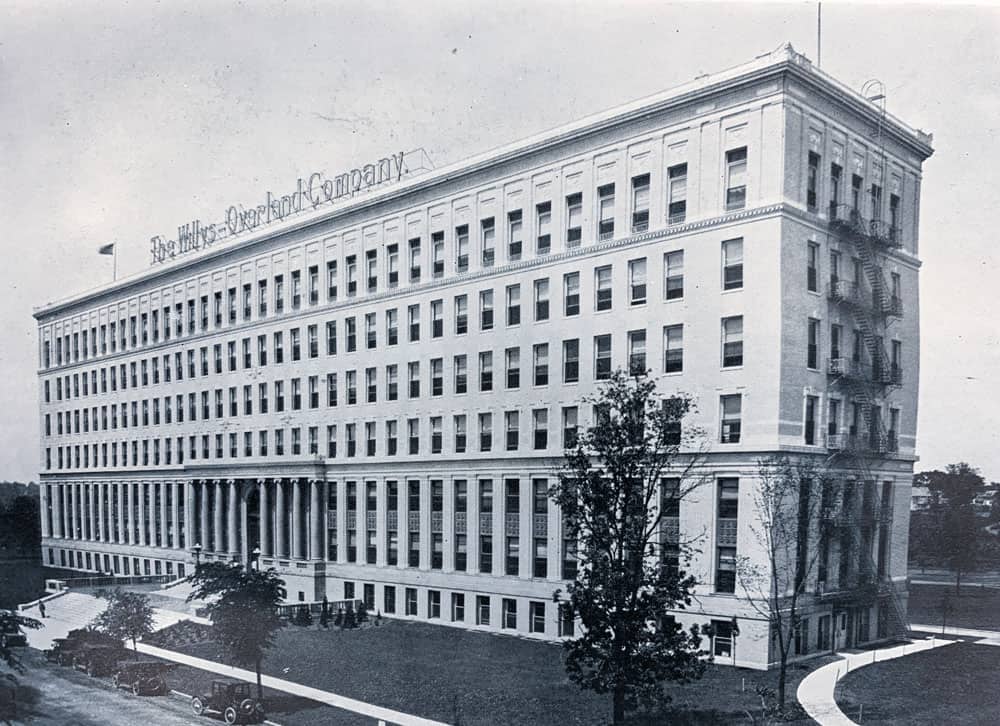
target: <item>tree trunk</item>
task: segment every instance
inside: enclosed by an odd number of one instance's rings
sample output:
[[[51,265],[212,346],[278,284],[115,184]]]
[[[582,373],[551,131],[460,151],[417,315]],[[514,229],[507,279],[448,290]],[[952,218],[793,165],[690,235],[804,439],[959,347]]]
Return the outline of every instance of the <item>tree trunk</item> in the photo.
[[[136,651],[137,651],[136,639],[133,636],[132,640],[133,644],[133,650]]]
[[[962,572],[960,568],[956,568],[956,576],[955,591],[956,597],[960,597],[960,593],[961,577]]]
[[[777,703],[781,711],[784,711],[786,690],[787,662],[787,654],[785,654],[780,657],[777,692]]]
[[[257,686],[257,695],[259,701],[263,701],[262,683],[261,668],[261,658],[258,657],[255,664],[256,668]]]
[[[624,723],[625,715],[625,688],[621,684],[615,687],[613,695],[613,724],[617,725]]]

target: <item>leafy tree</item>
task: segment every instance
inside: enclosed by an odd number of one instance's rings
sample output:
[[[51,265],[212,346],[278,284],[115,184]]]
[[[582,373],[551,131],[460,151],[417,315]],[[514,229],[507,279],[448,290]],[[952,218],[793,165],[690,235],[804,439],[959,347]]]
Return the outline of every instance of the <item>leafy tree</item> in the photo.
[[[25,669],[18,654],[13,647],[8,644],[9,639],[2,636],[6,633],[17,633],[24,629],[41,629],[42,623],[38,620],[21,615],[14,611],[0,609],[0,663],[6,664],[12,671],[23,673]]]
[[[109,603],[107,607],[98,617],[95,624],[98,630],[120,641],[130,640],[135,651],[137,640],[153,632],[153,609],[150,605],[148,596],[142,593],[124,591],[119,588],[113,591],[100,593]]]
[[[738,589],[752,608],[768,621],[778,650],[777,708],[782,711],[785,707],[788,660],[796,633],[801,624],[800,607],[817,571],[822,551],[822,540],[826,535],[822,522],[824,515],[832,510],[834,483],[822,469],[807,460],[791,461],[785,454],[759,459],[752,496],[754,517],[750,522],[749,528],[764,558],[763,562],[744,556],[737,558]]]
[[[982,529],[973,505],[973,499],[985,488],[985,482],[977,470],[964,462],[948,465],[944,472],[938,470],[917,473],[913,483],[927,486],[931,495],[927,517],[924,523],[928,530],[920,536],[932,537],[940,561],[955,572],[956,595],[960,595],[961,577],[976,566],[981,550]]]
[[[567,537],[578,542],[577,578],[567,587],[568,606],[583,624],[581,635],[563,643],[567,675],[582,688],[613,695],[613,723],[622,724],[627,710],[670,701],[663,689],[663,681],[685,682],[700,677],[705,667],[696,626],[687,631],[665,614],[689,606],[695,581],[660,557],[663,510],[660,506],[662,477],[679,477],[680,484],[668,496],[682,498],[701,482],[693,474],[699,459],[697,445],[702,433],[691,427],[682,432],[681,423],[694,406],[685,394],[664,399],[656,390],[656,383],[645,374],[630,376],[618,370],[596,396],[584,399],[598,411],[596,424],[581,432],[565,454],[558,481],[550,494],[562,509]],[[560,591],[553,598],[562,606]]]
[[[233,662],[240,665],[253,665],[256,673],[259,699],[263,699],[261,676],[261,664],[265,651],[273,645],[274,634],[284,625],[278,614],[278,607],[286,596],[285,586],[274,570],[247,570],[241,566],[209,561],[200,565],[189,579],[194,587],[186,600],[206,600],[205,610],[213,625],[215,639],[226,648]]]

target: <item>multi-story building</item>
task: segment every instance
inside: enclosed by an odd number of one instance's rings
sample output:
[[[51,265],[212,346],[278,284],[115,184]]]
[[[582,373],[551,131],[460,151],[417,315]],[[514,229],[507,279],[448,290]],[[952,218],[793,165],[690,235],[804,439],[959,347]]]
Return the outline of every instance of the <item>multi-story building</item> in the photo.
[[[547,495],[566,442],[593,414],[581,401],[619,366],[651,367],[663,391],[690,391],[700,406],[693,422],[709,432],[708,484],[668,515],[666,550],[687,533],[700,539],[688,569],[698,577],[696,606],[677,617],[714,625],[711,647],[720,660],[758,668],[774,661],[767,625],[736,593],[735,559],[760,554],[750,528],[758,459],[775,451],[812,459],[841,472],[840,520],[832,523],[796,644],[797,656],[882,637],[905,616],[907,529],[916,422],[918,357],[918,212],[922,162],[932,153],[930,139],[824,73],[788,46],[743,65],[442,169],[401,179],[186,254],[131,277],[38,309],[43,553],[45,564],[123,574],[188,574],[196,557],[273,566],[287,582],[290,601],[357,598],[385,614],[549,638],[572,634],[574,622],[557,611],[550,596],[576,571],[572,543],[563,540],[559,512]]]

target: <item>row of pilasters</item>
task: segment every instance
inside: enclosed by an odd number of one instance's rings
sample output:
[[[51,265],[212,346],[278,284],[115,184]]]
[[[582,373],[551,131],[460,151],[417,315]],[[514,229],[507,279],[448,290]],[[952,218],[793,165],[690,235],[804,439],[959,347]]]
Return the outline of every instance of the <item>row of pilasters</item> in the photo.
[[[41,486],[41,528],[43,537],[72,540],[158,547],[166,549],[186,549],[185,533],[192,529],[181,525],[183,507],[185,520],[189,513],[186,506],[185,482],[174,480],[132,482],[67,482],[45,483]]]

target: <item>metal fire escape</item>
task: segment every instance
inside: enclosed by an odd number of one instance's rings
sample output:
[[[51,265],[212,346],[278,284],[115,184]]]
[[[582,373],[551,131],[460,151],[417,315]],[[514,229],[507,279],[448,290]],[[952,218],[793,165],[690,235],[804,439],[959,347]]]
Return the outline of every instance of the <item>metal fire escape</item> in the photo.
[[[829,208],[829,233],[839,242],[841,251],[853,259],[852,279],[830,278],[828,299],[848,314],[854,325],[854,339],[841,341],[842,351],[833,351],[828,365],[830,388],[842,392],[850,422],[845,433],[830,429],[827,436],[828,465],[850,477],[825,515],[824,532],[840,543],[837,584],[833,589],[822,587],[818,593],[821,601],[843,606],[864,607],[879,603],[876,639],[909,635],[909,626],[903,604],[891,581],[888,565],[892,519],[892,499],[879,488],[875,473],[880,463],[898,453],[897,431],[886,428],[881,408],[903,381],[901,362],[886,352],[885,343],[893,323],[904,315],[900,293],[886,280],[885,269],[890,255],[902,246],[900,230],[894,226],[896,214],[888,223],[882,219],[882,185],[888,176],[885,149],[885,94],[881,82],[874,80],[865,83],[861,93],[878,108],[877,122],[872,131],[881,163],[881,178],[873,174],[870,190],[870,218],[863,215],[861,205],[865,189],[851,189],[851,204],[832,201]]]

